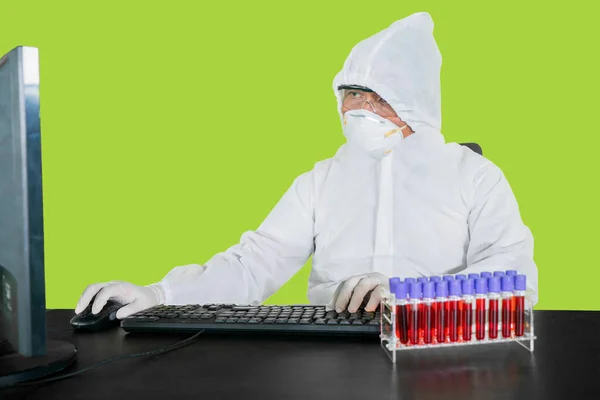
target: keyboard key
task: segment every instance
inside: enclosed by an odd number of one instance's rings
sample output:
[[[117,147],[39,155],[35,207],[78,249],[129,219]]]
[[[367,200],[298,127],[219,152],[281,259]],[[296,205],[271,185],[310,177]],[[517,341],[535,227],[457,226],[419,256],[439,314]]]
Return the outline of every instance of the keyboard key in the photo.
[[[214,317],[214,314],[204,314],[199,318],[204,319],[210,319]]]
[[[335,325],[339,324],[339,321],[335,319],[329,319],[327,322],[328,325]]]
[[[302,324],[310,324],[311,322],[311,320],[309,319],[308,319],[305,318],[301,319],[299,323]]]
[[[226,321],[226,323],[235,323],[237,322],[237,318],[233,317],[234,318],[228,318]]]
[[[249,323],[252,324],[257,324],[261,322],[261,320],[259,319],[253,318],[249,320]]]
[[[287,323],[287,319],[277,319],[276,322],[278,324],[283,324]]]
[[[326,324],[326,320],[324,318],[320,318],[316,320],[315,324],[319,325],[323,325]]]
[[[354,325],[363,325],[363,321],[358,319],[354,319],[356,320],[352,320],[351,324]]]
[[[290,318],[288,321],[289,324],[298,324],[299,320],[300,319],[294,318]]]
[[[246,317],[242,317],[244,318],[241,318],[237,321],[240,323],[248,323],[250,319]]]
[[[340,325],[350,325],[351,323],[351,321],[347,319],[344,319],[340,321]]]
[[[379,321],[375,319],[374,319],[370,321],[369,321],[368,325],[379,325]]]
[[[271,324],[275,323],[276,319],[272,318],[269,318],[265,319],[263,323],[267,324]]]
[[[217,323],[225,323],[226,321],[226,319],[224,318],[218,318],[214,321]]]

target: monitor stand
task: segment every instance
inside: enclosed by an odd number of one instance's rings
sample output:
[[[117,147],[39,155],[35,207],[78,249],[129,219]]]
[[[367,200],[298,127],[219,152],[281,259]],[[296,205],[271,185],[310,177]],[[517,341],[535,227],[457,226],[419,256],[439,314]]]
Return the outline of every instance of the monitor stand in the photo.
[[[0,344],[0,389],[15,385],[15,384],[42,378],[60,371],[74,363],[77,357],[77,351],[74,345],[65,341],[54,341],[48,340],[46,346],[46,355],[37,357],[25,357],[15,352],[11,347],[6,344]]]

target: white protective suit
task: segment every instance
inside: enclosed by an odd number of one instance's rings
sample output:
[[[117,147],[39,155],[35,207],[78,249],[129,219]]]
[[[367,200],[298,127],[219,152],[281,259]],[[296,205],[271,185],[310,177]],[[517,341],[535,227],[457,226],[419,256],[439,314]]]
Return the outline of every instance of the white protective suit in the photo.
[[[378,272],[386,276],[411,277],[514,269],[528,276],[528,287],[537,303],[537,268],[533,260],[533,237],[522,221],[517,202],[501,170],[491,162],[467,148],[454,143],[446,144],[441,133],[440,69],[441,57],[433,36],[433,23],[428,13],[418,13],[399,21],[355,46],[332,85],[341,111],[340,85],[360,85],[372,89],[386,100],[415,133],[398,142],[388,155],[379,157],[369,154],[353,142],[343,144],[333,157],[317,163],[312,170],[299,176],[259,227],[242,235],[240,243],[215,256],[204,265],[192,265],[173,268],[159,284],[164,290],[166,304],[219,303],[258,304],[273,294],[313,256],[307,299],[313,304],[329,304],[338,285],[350,277],[371,272]]]

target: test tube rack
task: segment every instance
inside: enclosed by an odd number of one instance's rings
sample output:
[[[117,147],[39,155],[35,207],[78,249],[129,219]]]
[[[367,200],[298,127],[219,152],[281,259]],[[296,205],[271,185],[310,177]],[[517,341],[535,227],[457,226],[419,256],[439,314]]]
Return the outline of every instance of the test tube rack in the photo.
[[[398,337],[398,311],[395,296],[388,292],[383,298],[380,304],[381,313],[380,314],[380,337],[381,345],[385,352],[394,364],[397,362],[398,351],[435,349],[438,348],[489,345],[499,343],[515,342],[531,352],[534,352],[534,342],[536,338],[534,331],[534,318],[532,296],[529,292],[525,295],[524,324],[523,336],[516,336],[513,331],[510,337],[503,337],[502,332],[502,325],[501,320],[498,324],[498,332],[495,338],[490,338],[489,329],[486,322],[486,330],[485,337],[480,340],[475,337],[475,321],[472,326],[472,331],[471,340],[462,340],[450,341],[446,339],[444,342],[438,342],[434,339],[431,343],[427,344],[423,342],[422,337],[417,344],[407,343],[402,343]],[[486,316],[488,311],[486,308]]]

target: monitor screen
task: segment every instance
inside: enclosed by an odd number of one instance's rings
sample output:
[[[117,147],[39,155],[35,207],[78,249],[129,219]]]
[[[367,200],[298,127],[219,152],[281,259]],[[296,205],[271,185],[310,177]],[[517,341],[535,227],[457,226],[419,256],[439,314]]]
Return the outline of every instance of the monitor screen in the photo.
[[[0,59],[0,314],[0,343],[27,357],[46,354],[46,330],[43,223],[40,118],[39,87],[39,62],[38,49],[31,47],[17,47]]]

